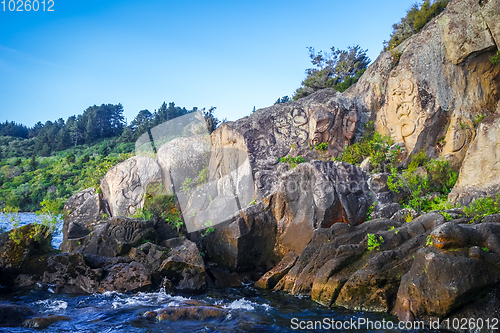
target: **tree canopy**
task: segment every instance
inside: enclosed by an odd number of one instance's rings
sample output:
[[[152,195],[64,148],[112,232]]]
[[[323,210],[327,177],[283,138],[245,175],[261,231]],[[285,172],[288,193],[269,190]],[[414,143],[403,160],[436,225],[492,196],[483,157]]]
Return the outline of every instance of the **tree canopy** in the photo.
[[[401,19],[399,23],[394,24],[392,27],[393,30],[388,41],[384,41],[384,47],[383,51],[390,51],[399,45],[408,38],[422,30],[423,27],[433,18],[441,13],[446,7],[450,0],[424,0],[422,4],[415,3],[407,12],[406,16]]]
[[[326,88],[333,88],[341,92],[343,92],[358,80],[367,68],[371,60],[366,54],[367,50],[364,50],[358,45],[348,47],[347,50],[334,49],[336,47],[331,47],[331,52],[326,52],[320,51],[316,53],[314,47],[308,47],[310,59],[312,63],[315,67],[306,70],[306,79],[302,82],[302,86],[297,89],[293,98],[295,100],[306,96],[318,90]]]

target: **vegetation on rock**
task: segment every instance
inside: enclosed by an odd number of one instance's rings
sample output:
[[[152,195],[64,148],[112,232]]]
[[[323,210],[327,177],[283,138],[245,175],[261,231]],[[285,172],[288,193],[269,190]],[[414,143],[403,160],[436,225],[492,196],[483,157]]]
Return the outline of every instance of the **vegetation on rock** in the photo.
[[[393,25],[389,41],[384,41],[384,47],[383,51],[391,51],[407,39],[422,30],[423,27],[433,18],[440,14],[446,7],[450,0],[424,0],[422,4],[415,3],[407,12],[406,16],[402,18],[400,22]],[[399,60],[400,53],[396,60]]]
[[[306,79],[302,82],[302,86],[296,90],[292,100],[296,100],[306,96],[318,90],[326,88],[333,88],[338,91],[342,92],[358,81],[361,76],[369,65],[370,60],[366,54],[367,50],[364,50],[358,45],[350,47],[346,50],[335,49],[335,47],[331,47],[331,53],[321,51],[317,54],[313,47],[308,47],[310,59],[315,68],[310,68],[306,70]]]

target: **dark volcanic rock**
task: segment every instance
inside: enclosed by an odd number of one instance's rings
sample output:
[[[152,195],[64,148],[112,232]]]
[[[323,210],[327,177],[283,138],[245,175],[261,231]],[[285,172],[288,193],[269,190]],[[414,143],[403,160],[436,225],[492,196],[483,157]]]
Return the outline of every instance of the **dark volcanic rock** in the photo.
[[[72,319],[71,318],[67,316],[57,315],[48,315],[50,316],[42,317],[38,317],[32,318],[25,320],[22,324],[23,327],[42,329],[47,327],[57,322],[64,321],[69,321]]]
[[[257,288],[268,289],[273,289],[278,282],[285,276],[295,263],[298,257],[295,253],[289,252],[282,259],[279,264],[269,271],[256,282],[255,285]]]
[[[28,307],[11,304],[0,304],[0,327],[15,327],[20,326],[23,321],[29,316],[34,315],[34,311]]]
[[[110,291],[127,292],[148,291],[153,288],[153,283],[151,279],[152,270],[148,267],[135,261],[128,264],[122,263],[112,266],[109,270],[104,280],[100,283],[99,290],[101,292]]]
[[[258,203],[245,208],[227,222],[217,225],[214,232],[203,237],[198,236],[198,239],[207,255],[207,260],[217,263],[220,267],[228,269],[232,271],[247,271],[259,269],[265,271],[271,268],[279,262],[279,258],[273,253],[276,239],[276,222],[269,209],[266,209],[263,203]]]
[[[111,215],[106,201],[103,200],[101,194],[96,193],[95,188],[88,188],[71,196],[65,203],[63,211],[64,215],[63,236],[63,241],[60,249],[64,252],[68,252],[64,245],[65,245],[68,239],[80,238],[88,235],[91,231],[91,226],[98,223]]]
[[[171,281],[176,289],[188,291],[198,291],[204,289],[206,285],[205,269],[204,262],[195,244],[184,237],[179,237],[162,242],[162,246],[169,249],[168,258],[162,262],[159,271],[160,275]]]
[[[103,269],[92,269],[86,265],[83,254],[61,254],[59,255],[51,256],[47,258],[47,270],[44,272],[40,282],[47,285],[55,285],[54,291],[57,293],[71,293],[75,294],[94,293],[98,291],[99,281],[101,280],[103,273]]]
[[[150,241],[155,242],[158,238],[152,221],[145,221],[137,219],[132,219],[121,217],[114,217],[101,224],[96,226],[90,234],[81,238],[69,240],[64,247],[71,252],[77,252],[87,254],[114,257],[127,254],[132,248],[142,243]]]

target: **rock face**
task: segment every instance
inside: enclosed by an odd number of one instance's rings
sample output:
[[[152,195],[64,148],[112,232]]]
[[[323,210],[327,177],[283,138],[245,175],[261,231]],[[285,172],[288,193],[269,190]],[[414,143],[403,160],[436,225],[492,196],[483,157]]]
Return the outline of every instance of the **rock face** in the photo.
[[[464,205],[470,203],[473,199],[484,196],[497,194],[500,189],[500,180],[498,176],[500,173],[499,160],[500,162],[500,118],[495,118],[491,116],[485,119],[478,127],[477,134],[474,140],[471,144],[468,150],[460,170],[459,178],[449,197],[453,201]],[[496,113],[500,113],[500,103]],[[486,172],[478,172],[478,170],[483,170]]]
[[[149,184],[156,183],[161,183],[161,173],[160,168],[154,160],[148,157],[142,156],[134,156],[110,169],[104,178],[101,183],[101,187],[104,199],[108,202],[112,216],[127,216],[135,214],[138,209],[143,207],[146,192]]]
[[[95,226],[91,233],[84,237],[70,240],[65,246],[70,252],[79,251],[86,254],[97,255],[109,257],[114,257],[127,254],[131,248],[137,246],[142,243],[149,241],[155,242],[158,238],[152,221],[145,221],[137,219],[131,219],[120,217],[114,217],[99,225]]]
[[[95,224],[111,215],[106,201],[102,199],[102,196],[96,192],[94,188],[89,188],[78,193],[70,197],[66,202],[63,209],[64,223],[62,232],[63,234],[63,245],[69,239],[80,238],[89,234],[91,230],[91,225]]]
[[[500,67],[492,65],[488,58],[497,50],[498,32],[497,21],[500,6],[498,0],[487,1],[461,0],[450,2],[444,12],[429,22],[421,32],[408,39],[394,50],[394,54],[400,56],[399,61],[389,52],[382,53],[361,78],[358,83],[346,91],[345,95],[354,99],[361,113],[360,120],[363,124],[370,120],[376,120],[376,131],[390,135],[395,142],[404,144],[408,153],[415,153],[422,149],[426,149],[432,154],[446,156],[457,170],[475,133],[474,118],[479,114],[493,112],[500,97]],[[444,146],[437,143],[438,138],[445,138]]]
[[[500,224],[496,222],[485,222],[478,224],[467,224],[471,219],[461,217],[456,211],[451,210],[447,213],[458,217],[448,223],[441,214],[433,212],[420,216],[408,224],[386,219],[373,220],[354,227],[343,224],[335,224],[328,228],[321,228],[315,231],[313,238],[298,258],[286,257],[277,267],[266,274],[258,283],[259,287],[277,290],[284,290],[296,295],[308,295],[314,300],[326,306],[340,306],[355,310],[392,312],[404,321],[453,318],[469,313],[482,314],[480,305],[485,303],[485,297],[499,283],[500,257]],[[277,276],[285,270],[289,270],[273,288],[274,283],[268,283],[269,279]],[[488,309],[498,307],[498,299],[493,296],[487,299]],[[491,214],[490,220],[499,219]]]

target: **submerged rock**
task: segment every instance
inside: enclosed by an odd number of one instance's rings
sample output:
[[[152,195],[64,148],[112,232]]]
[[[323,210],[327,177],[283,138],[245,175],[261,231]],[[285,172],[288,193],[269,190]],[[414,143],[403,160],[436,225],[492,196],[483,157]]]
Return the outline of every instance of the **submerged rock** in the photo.
[[[20,326],[23,321],[28,317],[34,315],[34,311],[30,308],[26,306],[23,306],[11,304],[0,304],[0,327],[15,327]]]

